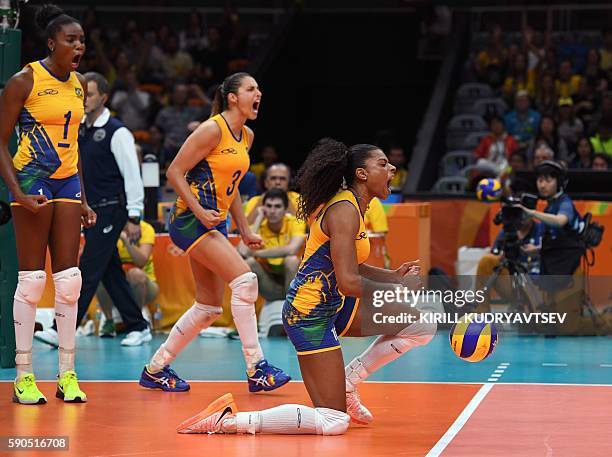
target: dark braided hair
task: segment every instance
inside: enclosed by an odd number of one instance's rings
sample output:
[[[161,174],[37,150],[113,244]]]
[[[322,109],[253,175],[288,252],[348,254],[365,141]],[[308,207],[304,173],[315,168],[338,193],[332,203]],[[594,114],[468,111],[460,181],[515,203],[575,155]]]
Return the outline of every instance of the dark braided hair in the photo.
[[[355,172],[357,168],[365,168],[365,163],[371,152],[381,148],[368,144],[358,144],[349,148],[343,143],[330,138],[324,138],[317,143],[298,172],[297,179],[300,195],[296,216],[300,219],[306,221],[323,204],[330,200],[342,187],[344,183],[348,188],[353,185],[355,178]]]
[[[57,34],[64,25],[75,23],[80,24],[78,20],[68,15],[60,8],[56,5],[52,4],[45,4],[38,9],[35,16],[35,20],[38,26],[44,33],[46,39],[55,39]],[[50,48],[47,48],[48,54],[52,52]]]
[[[245,72],[239,72],[230,75],[225,78],[222,84],[217,86],[212,104],[211,116],[217,115],[227,108],[228,104],[228,94],[231,93],[237,94],[242,81],[246,77],[250,77],[251,75]]]

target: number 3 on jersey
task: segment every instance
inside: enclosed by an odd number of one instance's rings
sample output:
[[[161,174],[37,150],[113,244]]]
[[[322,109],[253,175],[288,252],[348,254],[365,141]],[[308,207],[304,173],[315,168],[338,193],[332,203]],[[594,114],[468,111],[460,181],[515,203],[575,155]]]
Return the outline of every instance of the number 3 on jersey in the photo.
[[[231,196],[233,193],[235,189],[236,185],[236,183],[239,179],[241,175],[241,172],[242,171],[238,170],[233,173],[231,186],[228,186],[228,187],[226,191],[227,196]]]

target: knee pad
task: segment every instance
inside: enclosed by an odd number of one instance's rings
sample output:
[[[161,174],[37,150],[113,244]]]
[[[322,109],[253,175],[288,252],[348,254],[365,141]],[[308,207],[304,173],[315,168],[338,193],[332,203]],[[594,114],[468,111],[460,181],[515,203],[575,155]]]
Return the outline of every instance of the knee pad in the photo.
[[[435,335],[437,330],[437,324],[428,322],[415,322],[400,332],[397,336],[408,338],[410,339],[419,345],[424,345],[428,344]]]
[[[229,286],[232,292],[232,305],[247,305],[252,306],[258,297],[258,283],[256,274],[252,272],[248,272],[239,276],[230,282]]]
[[[56,302],[68,304],[76,304],[79,298],[82,282],[81,272],[78,267],[73,267],[53,274],[53,278],[55,286],[55,290]]]
[[[33,271],[19,271],[18,276],[18,284],[14,295],[14,299],[32,306],[36,306],[41,299],[44,292],[46,281],[46,275],[45,271],[39,270]]]
[[[203,328],[210,325],[221,315],[223,311],[223,307],[213,306],[207,305],[196,302],[192,308],[193,312],[189,314],[192,318],[192,325],[197,328]]]
[[[342,411],[326,408],[315,408],[316,414],[316,432],[320,435],[340,435],[345,433],[349,426],[350,416]]]

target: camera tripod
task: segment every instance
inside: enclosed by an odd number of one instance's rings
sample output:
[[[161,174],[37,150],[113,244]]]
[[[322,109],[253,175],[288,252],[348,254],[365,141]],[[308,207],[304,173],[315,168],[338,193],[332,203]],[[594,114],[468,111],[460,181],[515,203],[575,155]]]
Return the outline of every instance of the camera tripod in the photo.
[[[530,277],[527,268],[517,262],[504,257],[499,264],[493,270],[493,274],[488,280],[485,285],[486,289],[490,291],[501,274],[502,270],[507,269],[509,273],[510,287],[511,288],[509,312],[520,312],[524,311],[533,312],[543,307],[543,301],[541,292]]]

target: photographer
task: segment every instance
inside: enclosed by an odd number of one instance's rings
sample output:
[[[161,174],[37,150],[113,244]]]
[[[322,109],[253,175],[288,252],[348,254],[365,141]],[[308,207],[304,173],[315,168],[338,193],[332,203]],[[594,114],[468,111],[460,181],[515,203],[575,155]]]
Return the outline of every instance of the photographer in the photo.
[[[585,250],[578,232],[581,219],[571,199],[564,191],[568,182],[566,168],[562,165],[553,161],[545,161],[536,167],[537,185],[539,196],[547,201],[547,206],[543,212],[532,209],[519,205],[527,215],[541,221],[544,225],[541,256],[541,275],[548,276],[553,274],[556,278],[547,278],[541,284],[543,288],[550,290],[557,290],[569,284],[569,277],[573,275],[579,265]],[[566,279],[557,278],[565,275]]]

